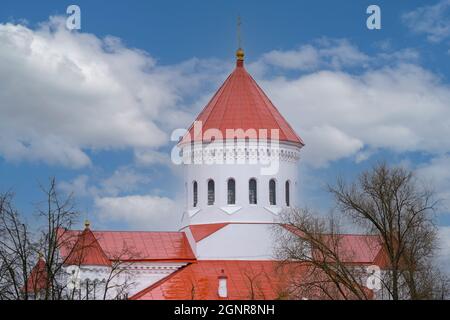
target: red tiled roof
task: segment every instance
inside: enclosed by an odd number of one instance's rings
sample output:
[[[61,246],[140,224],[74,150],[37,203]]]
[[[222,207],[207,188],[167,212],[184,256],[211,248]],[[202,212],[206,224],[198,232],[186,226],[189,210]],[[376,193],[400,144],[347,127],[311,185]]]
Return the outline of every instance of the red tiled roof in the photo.
[[[376,260],[382,250],[382,242],[379,236],[373,235],[355,235],[348,234],[344,235],[339,235],[339,248],[338,248],[341,259],[345,262],[361,264],[373,264]]]
[[[296,298],[296,285],[301,281],[316,281],[318,273],[323,274],[322,281],[329,286],[329,294],[333,291],[334,283],[328,279],[324,273],[306,264],[297,262],[291,263],[282,263],[278,261],[254,261],[232,260],[201,260],[190,264],[134,295],[130,300],[220,300],[218,293],[218,285],[219,277],[226,276],[228,297],[225,299],[234,300],[272,300],[277,299]],[[330,299],[320,290],[307,291],[301,295],[310,299]],[[355,295],[347,289],[340,287],[347,299],[356,299]],[[361,287],[369,299],[373,298],[373,292],[367,288]],[[342,295],[337,294],[335,299],[343,299]]]
[[[76,242],[65,261],[65,265],[89,265],[110,266],[111,262],[102,249],[96,237],[90,229],[86,227],[87,228],[80,233]]]
[[[103,251],[110,260],[118,259],[126,261],[189,261],[196,260],[184,232],[147,232],[113,231],[92,231]],[[67,230],[64,237],[72,237],[81,231]],[[67,256],[69,247],[62,247],[62,255]]]
[[[37,263],[32,270],[27,280],[27,285],[23,288],[29,293],[37,293],[42,290],[46,288],[47,284],[47,276],[48,278],[45,260],[41,257],[38,261]]]
[[[189,228],[196,242],[198,242],[219,230],[228,225],[228,223],[216,223],[218,224],[213,224],[193,225],[189,226]]]
[[[238,61],[238,65],[199,115],[196,120],[202,122],[202,130],[204,134],[207,129],[219,129],[225,139],[227,129],[242,129],[245,131],[249,129],[255,129],[259,139],[259,129],[267,129],[267,139],[270,139],[270,129],[279,129],[279,140],[291,142],[302,145],[305,144],[295,132],[247,71],[244,67],[242,61]],[[194,137],[194,128],[192,125],[189,131],[190,140],[201,141],[204,137],[198,135]],[[188,142],[187,136],[185,136],[182,142]]]
[[[194,262],[163,279],[133,296],[131,299],[136,300],[163,300],[167,299],[182,300],[218,300],[218,278],[221,274],[222,269],[227,277],[228,299],[239,300],[257,300],[274,299],[278,298],[283,288],[285,278],[283,277],[283,273],[278,270],[276,261],[253,261],[231,260],[214,261],[205,260]]]
[[[338,245],[336,250],[342,262],[357,264],[376,264],[382,266],[386,266],[386,261],[384,255],[383,244],[381,238],[376,235],[343,234],[335,235],[335,241]],[[303,236],[301,232],[293,226],[289,225],[283,225],[283,227],[300,237]],[[327,235],[323,235],[329,237],[331,242],[331,236]]]

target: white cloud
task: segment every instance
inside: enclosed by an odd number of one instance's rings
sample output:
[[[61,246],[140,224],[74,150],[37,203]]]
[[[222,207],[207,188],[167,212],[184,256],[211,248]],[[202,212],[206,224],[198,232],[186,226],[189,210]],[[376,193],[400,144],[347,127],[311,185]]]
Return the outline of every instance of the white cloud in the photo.
[[[439,261],[442,268],[449,276],[450,274],[450,226],[442,226],[438,228],[439,245],[440,249],[439,247],[438,261]]]
[[[158,164],[167,165],[171,163],[171,160],[169,154],[165,152],[161,152],[153,150],[135,150],[135,159],[138,165],[148,166]]]
[[[318,50],[314,47],[310,45],[305,45],[296,50],[290,50],[284,51],[278,50],[274,50],[263,55],[262,59],[264,63],[274,65],[282,68],[289,69],[309,70],[317,68],[320,63],[320,59]]]
[[[130,167],[119,167],[113,174],[106,178],[90,177],[86,175],[80,175],[71,181],[58,183],[60,190],[68,194],[72,193],[77,197],[84,197],[93,200],[93,211],[98,218],[104,223],[117,222],[127,224],[129,227],[142,230],[172,230],[177,229],[183,212],[182,201],[176,201],[166,197],[158,196],[159,190],[155,189],[151,191],[153,195],[149,195],[147,190],[144,194],[135,194],[141,191],[150,189],[150,177]]]
[[[191,60],[179,65],[163,67],[157,65],[155,59],[144,52],[126,47],[118,39],[110,37],[100,39],[91,34],[66,31],[63,18],[52,18],[35,30],[19,24],[0,24],[0,124],[0,156],[12,161],[23,160],[39,160],[47,163],[75,167],[83,167],[91,163],[86,151],[131,148],[154,148],[167,143],[169,130],[174,126],[184,125],[191,117],[189,110],[182,106],[183,98],[194,94],[201,85],[220,73],[220,68],[208,61]]]
[[[126,223],[131,227],[137,228],[140,230],[173,230],[177,228],[180,222],[182,209],[179,203],[169,198],[147,195],[134,195],[132,196],[95,198],[95,206],[100,218],[110,221],[117,221]]]
[[[314,126],[303,135],[303,138],[308,141],[313,145],[309,150],[305,149],[304,156],[305,161],[310,164],[317,167],[325,166],[331,161],[339,159],[355,153],[362,149],[364,145],[363,142],[355,138],[349,136],[344,132],[334,127],[327,125],[321,126]]]
[[[420,165],[418,169],[416,170],[419,177],[428,184],[433,187],[439,200],[442,211],[450,211],[450,155],[442,155],[431,160],[430,162]]]
[[[173,127],[188,126],[200,103],[210,98],[208,85],[213,85],[225,77],[224,70],[232,66],[217,61],[192,59],[176,65],[158,66],[152,57],[141,51],[127,48],[116,38],[99,39],[93,35],[66,31],[60,18],[53,18],[35,31],[21,25],[0,24],[0,76],[0,115],[0,156],[10,160],[40,160],[52,164],[81,167],[92,163],[86,151],[132,148],[138,165],[151,165],[166,162],[168,158],[156,150],[169,142],[168,135]],[[288,120],[305,139],[307,146],[304,152],[307,161],[315,165],[325,165],[331,161],[358,154],[357,159],[362,159],[361,149],[389,148],[398,151],[423,151],[438,153],[450,149],[450,141],[444,137],[450,134],[449,88],[435,75],[416,65],[400,63],[416,61],[418,55],[414,50],[406,49],[395,52],[382,52],[372,57],[362,52],[347,40],[320,39],[297,50],[268,52],[249,67],[259,71],[262,85]],[[265,73],[270,67],[313,72],[296,78],[269,78]],[[363,71],[356,75],[340,71],[345,67],[360,67]],[[378,67],[385,61],[390,61],[387,67]]]
[[[273,50],[264,54],[257,60],[249,65],[249,69],[256,77],[263,77],[273,71],[281,71],[281,75],[286,71],[297,71],[308,72],[320,70],[340,70],[344,69],[377,67],[389,65],[393,65],[399,62],[415,62],[419,61],[420,56],[416,49],[407,48],[394,51],[388,40],[378,46],[382,50],[373,56],[370,56],[363,52],[356,46],[346,39],[337,39],[321,38],[314,41],[310,44],[303,45],[294,50]]]
[[[64,181],[60,182],[58,186],[60,190],[67,194],[72,194],[76,197],[89,197],[93,196],[96,192],[96,188],[89,186],[89,175],[81,175],[70,181]]]
[[[101,194],[116,196],[121,193],[126,192],[131,192],[135,190],[140,186],[149,182],[150,178],[129,168],[123,167],[117,169],[113,174],[113,175],[103,180],[99,184],[99,189],[101,190]]]
[[[259,73],[264,70],[264,67],[273,66],[284,69],[308,71],[315,70],[319,68],[328,67],[338,69],[345,67],[361,66],[369,61],[369,57],[345,39],[333,39],[324,38],[314,41],[315,45],[308,44],[301,46],[295,50],[274,50],[265,54],[251,66]]]
[[[396,152],[419,151],[438,155],[450,151],[450,108],[450,87],[436,75],[417,65],[400,63],[394,66],[367,69],[358,74],[352,74],[339,71],[319,71],[294,78],[279,77],[272,79],[260,80],[261,84],[282,113],[304,139],[306,143],[303,153],[306,161],[316,167],[337,159],[354,156],[364,147],[374,151],[383,147]]]
[[[442,0],[435,4],[427,6],[420,7],[412,11],[406,13],[402,15],[403,22],[415,33],[427,35],[427,39],[432,42],[438,42],[450,38],[450,0]]]
[[[59,184],[60,189],[68,194],[71,193],[78,197],[116,196],[125,194],[129,194],[136,191],[141,187],[149,183],[151,179],[146,175],[130,167],[119,167],[109,177],[103,178],[93,178],[83,174],[70,181],[64,181]]]

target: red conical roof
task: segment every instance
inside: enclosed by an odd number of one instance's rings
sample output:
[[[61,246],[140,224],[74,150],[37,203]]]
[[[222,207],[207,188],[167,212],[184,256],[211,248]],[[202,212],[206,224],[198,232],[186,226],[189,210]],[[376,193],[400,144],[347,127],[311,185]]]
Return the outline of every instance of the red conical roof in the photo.
[[[38,261],[32,270],[29,277],[28,276],[26,287],[22,288],[29,293],[37,293],[42,290],[46,289],[47,285],[48,277],[46,263],[42,256],[40,256]]]
[[[279,140],[304,145],[302,140],[283,117],[244,67],[243,61],[238,58],[236,68],[226,80],[210,101],[199,115],[195,121],[202,121],[202,130],[203,134],[209,129],[219,129],[224,139],[226,138],[226,129],[242,129],[245,131],[249,129],[255,129],[259,137],[259,129],[267,129],[267,137],[269,140],[271,133],[271,129],[279,129]],[[207,140],[195,131],[193,124],[189,130],[190,139],[196,141]],[[187,142],[187,136],[182,141]]]
[[[110,266],[111,262],[110,261],[102,249],[98,241],[93,233],[90,229],[88,224],[86,224],[86,227],[83,231],[78,237],[77,241],[71,251],[65,262],[66,265],[89,265]]]

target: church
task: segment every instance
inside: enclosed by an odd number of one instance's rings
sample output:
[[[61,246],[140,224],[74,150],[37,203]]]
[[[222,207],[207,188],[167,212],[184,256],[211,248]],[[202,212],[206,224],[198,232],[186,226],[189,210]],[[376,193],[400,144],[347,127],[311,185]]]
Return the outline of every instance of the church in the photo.
[[[288,273],[279,271],[274,244],[274,233],[279,232],[280,214],[289,208],[302,206],[297,196],[300,183],[298,171],[301,151],[305,144],[244,67],[244,52],[240,48],[236,54],[236,67],[214,95],[178,144],[184,169],[185,209],[180,215],[179,232],[125,231],[97,231],[87,221],[84,230],[60,230],[63,238],[71,237],[76,240],[70,245],[62,246],[60,254],[66,268],[68,287],[79,291],[82,299],[99,299],[99,295],[84,296],[84,283],[114,283],[106,296],[112,298],[117,296],[119,286],[125,298],[133,300],[160,300],[167,299],[200,300],[232,299],[243,300],[283,299],[288,281]],[[351,247],[354,253],[351,263],[363,265],[375,264],[380,255],[381,246],[369,246],[366,236],[345,235],[345,246]],[[33,271],[36,275],[42,267],[41,260]],[[112,280],[111,271],[119,270]],[[148,208],[149,214],[156,208]],[[125,288],[120,283],[129,283]]]

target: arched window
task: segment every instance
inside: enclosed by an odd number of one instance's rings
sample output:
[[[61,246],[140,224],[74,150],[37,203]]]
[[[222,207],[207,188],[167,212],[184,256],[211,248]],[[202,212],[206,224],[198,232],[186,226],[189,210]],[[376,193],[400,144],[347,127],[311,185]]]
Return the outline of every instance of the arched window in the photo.
[[[232,178],[231,177],[228,181],[227,190],[228,190],[227,197],[227,204],[230,205],[234,205],[235,203],[236,196],[235,193],[235,180]]]
[[[290,182],[288,181],[286,181],[285,186],[285,194],[286,206],[289,207],[290,205]]]
[[[269,199],[270,205],[276,205],[276,181],[273,179],[272,178],[269,182]]]
[[[208,183],[208,205],[214,205],[215,199],[215,185],[213,180],[209,180]]]
[[[252,179],[249,180],[249,203],[252,204],[257,204],[257,185],[256,180],[252,178]]]
[[[198,185],[196,181],[194,181],[193,184],[193,207],[197,207],[198,199]]]

